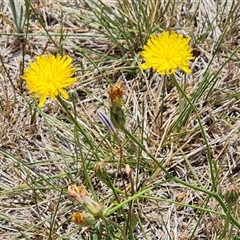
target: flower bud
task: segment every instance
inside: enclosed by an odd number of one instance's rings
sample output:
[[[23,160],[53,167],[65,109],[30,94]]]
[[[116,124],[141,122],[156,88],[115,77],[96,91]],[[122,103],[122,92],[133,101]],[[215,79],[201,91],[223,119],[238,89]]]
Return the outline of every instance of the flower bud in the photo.
[[[226,200],[229,205],[234,206],[236,204],[239,197],[239,192],[235,185],[233,184],[229,186],[225,196]]]
[[[118,107],[111,107],[110,110],[110,117],[111,121],[116,128],[121,129],[123,130],[125,127],[125,117],[122,109]]]
[[[97,162],[94,167],[95,172],[97,177],[104,183],[109,186],[108,177],[107,171],[104,165],[104,162]]]
[[[124,129],[125,125],[125,117],[122,108],[123,95],[125,90],[125,86],[124,82],[118,82],[118,83],[111,85],[110,86],[109,91],[110,109],[110,118],[112,123],[114,127],[121,129]]]
[[[103,207],[97,202],[93,200],[93,199],[88,196],[87,197],[87,192],[83,186],[70,185],[68,188],[68,194],[76,200],[80,202],[92,215],[97,216],[101,215]]]
[[[83,196],[83,203],[82,205],[94,216],[100,216],[102,213],[103,208],[99,203],[95,201],[91,198],[87,196]]]
[[[110,103],[112,107],[116,107],[121,108],[122,106],[122,100],[125,89],[125,85],[123,81],[119,82],[118,82],[114,84],[110,85],[109,92]]]
[[[76,105],[79,99],[77,92],[78,91],[72,91],[68,93],[69,97],[69,99],[68,100],[72,102],[74,106]]]
[[[86,213],[74,212],[72,216],[71,221],[77,224],[77,225],[86,226],[92,226],[94,224],[95,220],[93,215],[89,213]]]
[[[68,187],[68,194],[73,198],[78,201],[83,205],[83,196],[87,195],[87,192],[84,186],[81,186],[71,185],[69,186]]]

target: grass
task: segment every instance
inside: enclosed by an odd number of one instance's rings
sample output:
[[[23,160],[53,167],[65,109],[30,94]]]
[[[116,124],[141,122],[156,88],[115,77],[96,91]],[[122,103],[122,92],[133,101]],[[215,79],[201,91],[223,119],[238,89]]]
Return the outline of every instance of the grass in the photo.
[[[209,239],[240,239],[240,229],[238,197],[239,193],[239,67],[239,40],[240,8],[239,1],[194,1],[170,1],[162,2],[154,0],[144,1],[119,0],[111,1],[34,1],[24,0],[19,7],[14,1],[4,1],[0,5],[0,58],[1,62],[0,69],[0,162],[0,234],[3,239]],[[43,108],[36,107],[36,103],[27,92],[24,81],[20,77],[28,63],[38,55],[58,52],[71,56],[77,69],[78,82],[68,90],[71,97],[68,101],[60,98],[54,101],[48,100]],[[195,60],[191,63],[192,73],[186,76],[179,70],[173,77],[161,76],[151,70],[143,72],[139,67],[142,61],[139,53],[150,35],[170,29],[191,37]],[[125,81],[124,108],[127,127],[111,135],[95,113],[100,108],[110,115],[108,92],[110,84]],[[97,215],[90,226],[80,226],[70,221],[74,211],[89,212],[81,204],[69,196],[67,189],[72,184],[84,185],[92,200],[103,207],[102,215]],[[183,104],[179,109],[179,96]]]

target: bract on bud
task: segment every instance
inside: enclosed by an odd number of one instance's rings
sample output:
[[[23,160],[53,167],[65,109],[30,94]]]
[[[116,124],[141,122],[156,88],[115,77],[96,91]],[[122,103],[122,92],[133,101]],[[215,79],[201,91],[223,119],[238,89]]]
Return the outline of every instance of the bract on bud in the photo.
[[[239,197],[239,191],[235,185],[233,184],[229,186],[225,197],[228,204],[232,205],[232,206],[236,204]]]
[[[101,181],[107,185],[109,185],[108,178],[108,176],[106,168],[103,161],[102,162],[98,162],[96,163],[94,168],[96,175]]]
[[[97,114],[101,120],[105,125],[110,133],[116,133],[115,129],[111,121],[104,112],[105,111],[103,111],[99,109],[97,110]]]

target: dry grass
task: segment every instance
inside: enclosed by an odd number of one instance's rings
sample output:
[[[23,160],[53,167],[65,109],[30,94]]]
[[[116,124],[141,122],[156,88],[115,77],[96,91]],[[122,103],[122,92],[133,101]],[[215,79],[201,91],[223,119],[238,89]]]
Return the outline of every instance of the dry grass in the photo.
[[[83,158],[88,168],[94,190],[100,201],[108,209],[115,200],[110,189],[96,177],[93,170],[94,164],[100,160],[105,160],[109,175],[120,189],[122,182],[121,177],[117,175],[118,149],[99,122],[95,113],[98,108],[108,108],[108,88],[110,83],[122,80],[126,83],[125,108],[127,119],[127,127],[166,170],[175,177],[210,191],[212,184],[209,168],[208,150],[194,112],[193,112],[179,130],[174,124],[178,117],[178,93],[172,82],[151,71],[143,74],[139,69],[140,58],[137,53],[141,48],[140,42],[150,34],[144,32],[132,47],[123,39],[118,39],[126,51],[124,57],[120,48],[103,33],[97,32],[96,22],[87,24],[87,19],[97,17],[88,8],[85,1],[64,1],[63,5],[56,1],[33,1],[32,6],[36,13],[31,12],[28,38],[17,37],[7,0],[0,2],[0,54],[2,62],[0,66],[0,165],[0,239],[113,239],[107,236],[108,232],[99,223],[95,229],[78,227],[69,220],[73,211],[78,208],[66,194],[67,186],[75,182],[87,184],[82,166]],[[190,96],[197,92],[201,83],[208,82],[203,92],[196,96],[195,105],[198,111],[209,146],[211,159],[215,168],[215,177],[218,195],[223,196],[230,185],[234,184],[239,189],[240,150],[239,143],[240,111],[239,89],[240,79],[239,56],[240,34],[239,1],[212,1],[176,1],[173,12],[165,8],[164,1],[156,4],[154,9],[159,9],[155,17],[163,24],[162,28],[173,27],[192,37],[195,59],[192,64],[192,73],[186,77],[186,93]],[[139,170],[138,185],[139,191],[156,186],[132,204],[132,215],[138,222],[134,229],[134,239],[219,239],[225,223],[225,214],[218,201],[204,193],[168,179],[151,158],[134,143],[122,135],[124,161],[130,165],[135,175]],[[84,131],[88,133],[94,148],[93,150],[83,136],[75,131],[67,116],[56,101],[48,101],[42,110],[37,110],[36,121],[30,124],[34,109],[32,100],[28,95],[20,76],[25,65],[37,55],[48,53],[56,53],[59,49],[55,46],[62,47],[64,53],[74,58],[74,65],[79,69],[77,76],[79,80],[69,91],[77,93],[79,99],[76,106],[78,119]],[[229,229],[224,239],[240,239],[240,230],[233,224]],[[108,217],[122,226],[122,217],[117,211]],[[136,23],[137,16],[128,14],[129,29]],[[103,1],[119,13],[115,1]],[[240,205],[236,204],[234,216],[238,219]],[[179,72],[176,76],[179,81],[185,77]],[[39,23],[39,16],[43,21],[46,29]],[[45,30],[52,34],[51,41]],[[80,142],[81,148],[77,145],[76,141]],[[93,232],[99,232],[93,238]],[[74,109],[69,101],[69,108]],[[124,196],[119,197],[124,201]]]

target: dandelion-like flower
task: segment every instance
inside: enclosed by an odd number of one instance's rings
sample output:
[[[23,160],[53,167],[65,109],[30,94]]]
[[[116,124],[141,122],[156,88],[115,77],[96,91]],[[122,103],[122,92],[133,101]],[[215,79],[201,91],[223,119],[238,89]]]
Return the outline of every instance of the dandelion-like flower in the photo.
[[[189,67],[190,63],[190,60],[194,59],[192,52],[192,48],[189,46],[190,38],[185,38],[182,34],[178,34],[173,31],[166,31],[159,35],[151,35],[147,43],[143,48],[143,51],[140,53],[145,61],[140,67],[144,70],[152,68],[160,74],[164,75],[165,74],[171,74],[175,72],[178,68],[182,69],[185,73],[190,73],[191,71]]]
[[[47,97],[54,99],[60,94],[66,99],[68,98],[68,93],[63,89],[70,86],[78,80],[73,76],[76,70],[72,65],[72,58],[65,56],[61,56],[59,53],[56,57],[51,54],[49,55],[43,55],[36,57],[36,61],[29,63],[29,67],[25,69],[24,74],[22,77],[27,83],[26,87],[30,90],[30,92],[34,94],[39,98],[40,98],[39,103],[39,107],[43,106],[45,102]]]

